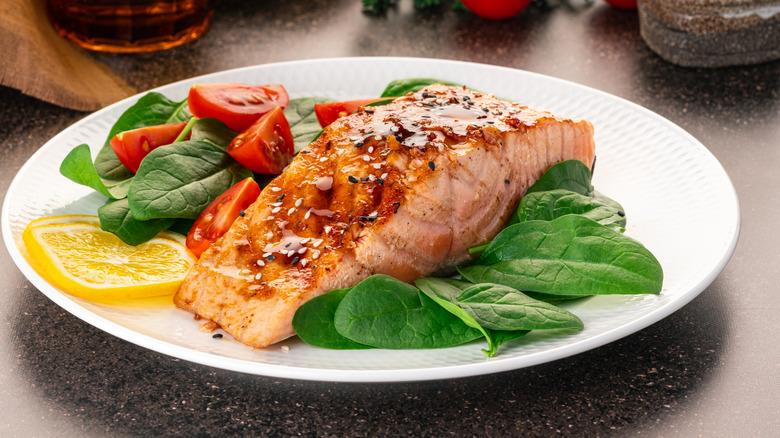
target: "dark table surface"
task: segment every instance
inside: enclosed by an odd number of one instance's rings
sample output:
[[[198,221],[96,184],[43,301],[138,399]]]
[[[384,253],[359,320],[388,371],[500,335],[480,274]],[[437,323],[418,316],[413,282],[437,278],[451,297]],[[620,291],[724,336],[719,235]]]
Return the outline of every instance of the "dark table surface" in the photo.
[[[776,265],[780,258],[780,238],[774,221],[780,216],[780,62],[712,70],[683,68],[666,63],[647,48],[640,37],[637,13],[614,9],[599,1],[590,7],[533,7],[514,19],[491,23],[446,7],[416,12],[407,0],[381,17],[362,14],[359,0],[278,1],[250,2],[218,1],[212,28],[202,39],[184,47],[152,54],[96,56],[139,91],[201,74],[250,65],[311,58],[383,55],[456,59],[518,68],[573,81],[631,100],[673,121],[696,137],[720,160],[734,183],[741,203],[742,233],[735,254],[720,276],[690,304],[663,320],[622,340],[563,360],[509,372],[462,379],[410,383],[352,384],[298,381],[241,374],[182,361],[134,345],[96,329],[58,307],[32,286],[16,267],[5,250],[0,250],[0,436],[300,435],[521,435],[778,436],[780,424],[780,347],[776,315],[780,314]],[[85,116],[0,87],[0,196],[4,196],[16,172],[35,151],[58,132]]]

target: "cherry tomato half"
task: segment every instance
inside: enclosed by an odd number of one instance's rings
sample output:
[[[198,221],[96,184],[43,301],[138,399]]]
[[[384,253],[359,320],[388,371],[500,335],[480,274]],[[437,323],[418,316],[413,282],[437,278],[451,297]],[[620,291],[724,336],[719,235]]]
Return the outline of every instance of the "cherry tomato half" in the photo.
[[[235,131],[241,132],[251,125],[267,112],[276,107],[285,108],[289,102],[289,97],[284,87],[277,84],[252,86],[238,83],[220,83],[216,84],[196,84],[189,89],[188,104],[191,113],[198,118],[209,117],[219,120]]]
[[[637,9],[637,0],[604,0],[610,5],[617,8],[630,10],[631,9]]]
[[[337,119],[353,113],[358,110],[359,107],[383,100],[392,99],[390,98],[375,98],[371,99],[364,99],[336,102],[319,103],[314,105],[315,114],[322,128],[327,126]]]
[[[530,4],[531,0],[462,0],[462,3],[473,13],[485,19],[497,20],[510,18],[516,15],[524,9]]]
[[[231,187],[212,202],[199,216],[188,234],[186,241],[186,247],[198,257],[213,243],[228,231],[236,218],[256,200],[261,191],[257,183],[251,178],[247,178]]]
[[[246,168],[254,172],[265,174],[279,174],[291,161],[295,153],[293,139],[289,124],[281,108],[277,106],[263,116],[247,129],[233,139],[227,149],[228,153]]]
[[[136,173],[144,157],[155,148],[172,143],[184,129],[188,122],[179,122],[181,123],[164,124],[139,128],[117,134],[110,140],[110,144],[122,164],[132,172]]]

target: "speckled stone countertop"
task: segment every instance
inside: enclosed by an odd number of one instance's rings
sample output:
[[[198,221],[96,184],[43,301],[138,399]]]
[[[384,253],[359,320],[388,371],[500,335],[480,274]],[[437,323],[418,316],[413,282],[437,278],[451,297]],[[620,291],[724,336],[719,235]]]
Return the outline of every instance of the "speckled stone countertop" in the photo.
[[[94,328],[58,307],[27,281],[3,247],[0,254],[0,436],[398,436],[547,436],[777,436],[780,426],[780,351],[777,323],[780,308],[776,267],[780,259],[779,204],[780,169],[780,61],[741,68],[687,69],[666,63],[642,43],[636,12],[616,10],[599,1],[590,7],[532,8],[514,19],[491,23],[444,7],[426,12],[415,11],[407,0],[381,18],[362,14],[359,1],[218,1],[212,28],[202,39],[184,47],[154,54],[97,56],[139,91],[197,75],[254,64],[322,57],[389,55],[456,59],[518,68],[566,79],[611,93],[649,108],[684,128],[711,150],[732,178],[742,206],[742,234],[735,254],[720,276],[689,305],[648,328],[611,344],[565,359],[515,371],[462,379],[410,383],[352,384],[298,381],[242,374],[186,362],[139,347]],[[3,198],[16,172],[43,143],[86,114],[55,107],[0,86],[0,194]]]

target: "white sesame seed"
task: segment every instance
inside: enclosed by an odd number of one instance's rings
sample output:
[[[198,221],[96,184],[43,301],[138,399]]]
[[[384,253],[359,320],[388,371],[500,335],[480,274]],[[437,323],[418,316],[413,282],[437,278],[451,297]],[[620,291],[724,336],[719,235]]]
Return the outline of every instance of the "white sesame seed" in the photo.
[[[266,234],[266,239],[269,240],[273,237],[273,233],[272,231],[268,231]]]
[[[382,140],[382,139],[381,135],[375,135],[374,139],[378,141]]]
[[[279,251],[281,254],[286,256],[287,254],[288,256],[287,251],[286,249],[281,249],[283,250],[279,250]]]
[[[382,164],[380,163],[375,163],[374,165],[373,163],[373,168],[376,169],[380,169],[382,166]]]
[[[278,206],[274,208],[270,211],[275,214],[276,213],[278,213],[281,209],[281,207],[278,207]]]
[[[301,259],[300,262],[301,266],[304,267],[308,264],[308,260],[304,258],[305,259]]]
[[[262,277],[262,273],[258,273],[255,275],[255,279],[257,280],[260,280]]]
[[[371,145],[368,149],[368,153],[372,153],[374,151],[374,147],[372,146]]]
[[[319,161],[322,162],[328,161],[328,157],[321,157]]]
[[[370,212],[369,217],[377,217],[379,212],[375,211],[371,213]]]
[[[302,204],[303,200],[303,198],[300,198],[296,200],[295,205],[297,207],[298,207]]]
[[[302,253],[306,252],[307,248],[305,247],[302,248],[297,251],[299,255],[300,254],[304,254]]]
[[[282,202],[277,202],[270,204],[270,206],[277,207],[282,205]]]
[[[316,248],[320,246],[323,243],[323,239],[316,239],[312,241],[312,246]],[[328,227],[327,227],[325,228],[330,228]]]
[[[324,230],[326,233],[330,233],[332,229],[332,227],[330,226],[326,226],[325,225]],[[316,248],[316,245],[315,246]]]
[[[367,162],[371,160],[371,157],[367,155],[364,155],[363,158],[363,160]]]
[[[318,259],[319,255],[320,255],[320,251],[318,250],[316,251],[314,251],[312,255],[312,259],[314,260]]]
[[[391,131],[395,133],[399,131],[399,127],[397,126],[393,126],[389,129],[391,129]]]
[[[307,211],[304,216],[304,220],[308,219],[311,215],[311,209]]]
[[[265,262],[262,260],[258,260],[257,263],[257,265],[261,267],[265,265]]]
[[[264,258],[266,258],[272,255],[272,253],[268,252],[265,253],[261,256]]]
[[[388,173],[384,173],[379,177],[384,180],[385,179],[388,177]]]
[[[305,244],[307,243],[312,239],[308,237],[306,238],[304,238],[300,240],[300,244]]]
[[[372,182],[376,180],[376,176],[372,174],[371,173],[368,177],[371,182],[372,180]]]
[[[282,190],[281,188],[277,187],[273,187],[270,189],[274,192],[278,192]]]
[[[357,136],[353,136],[349,138],[351,139],[349,140],[353,141],[357,141],[361,138]]]
[[[286,345],[282,345],[284,346],[281,346],[281,350],[285,351],[289,351],[290,349],[290,347]]]
[[[294,206],[293,208],[290,208],[287,213],[289,217],[290,214],[291,216],[292,214],[295,210]]]
[[[252,272],[247,269],[243,269],[239,272],[243,275],[246,275],[250,273],[250,272]]]

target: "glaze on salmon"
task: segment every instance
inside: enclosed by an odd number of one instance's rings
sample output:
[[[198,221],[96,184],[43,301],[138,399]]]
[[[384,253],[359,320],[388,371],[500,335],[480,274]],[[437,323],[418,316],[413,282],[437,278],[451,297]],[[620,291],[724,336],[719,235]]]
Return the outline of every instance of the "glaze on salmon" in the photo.
[[[467,248],[490,240],[502,229],[527,189],[552,165],[567,159],[578,159],[590,167],[594,158],[593,126],[588,122],[566,119],[463,88],[434,85],[406,95],[384,106],[366,107],[331,124],[319,138],[296,156],[287,169],[264,189],[257,200],[220,240],[206,251],[187,276],[174,298],[175,305],[215,322],[241,342],[254,347],[264,347],[294,335],[291,321],[296,310],[303,302],[334,289],[353,286],[372,274],[385,273],[407,282],[426,275],[445,274],[469,259]]]

